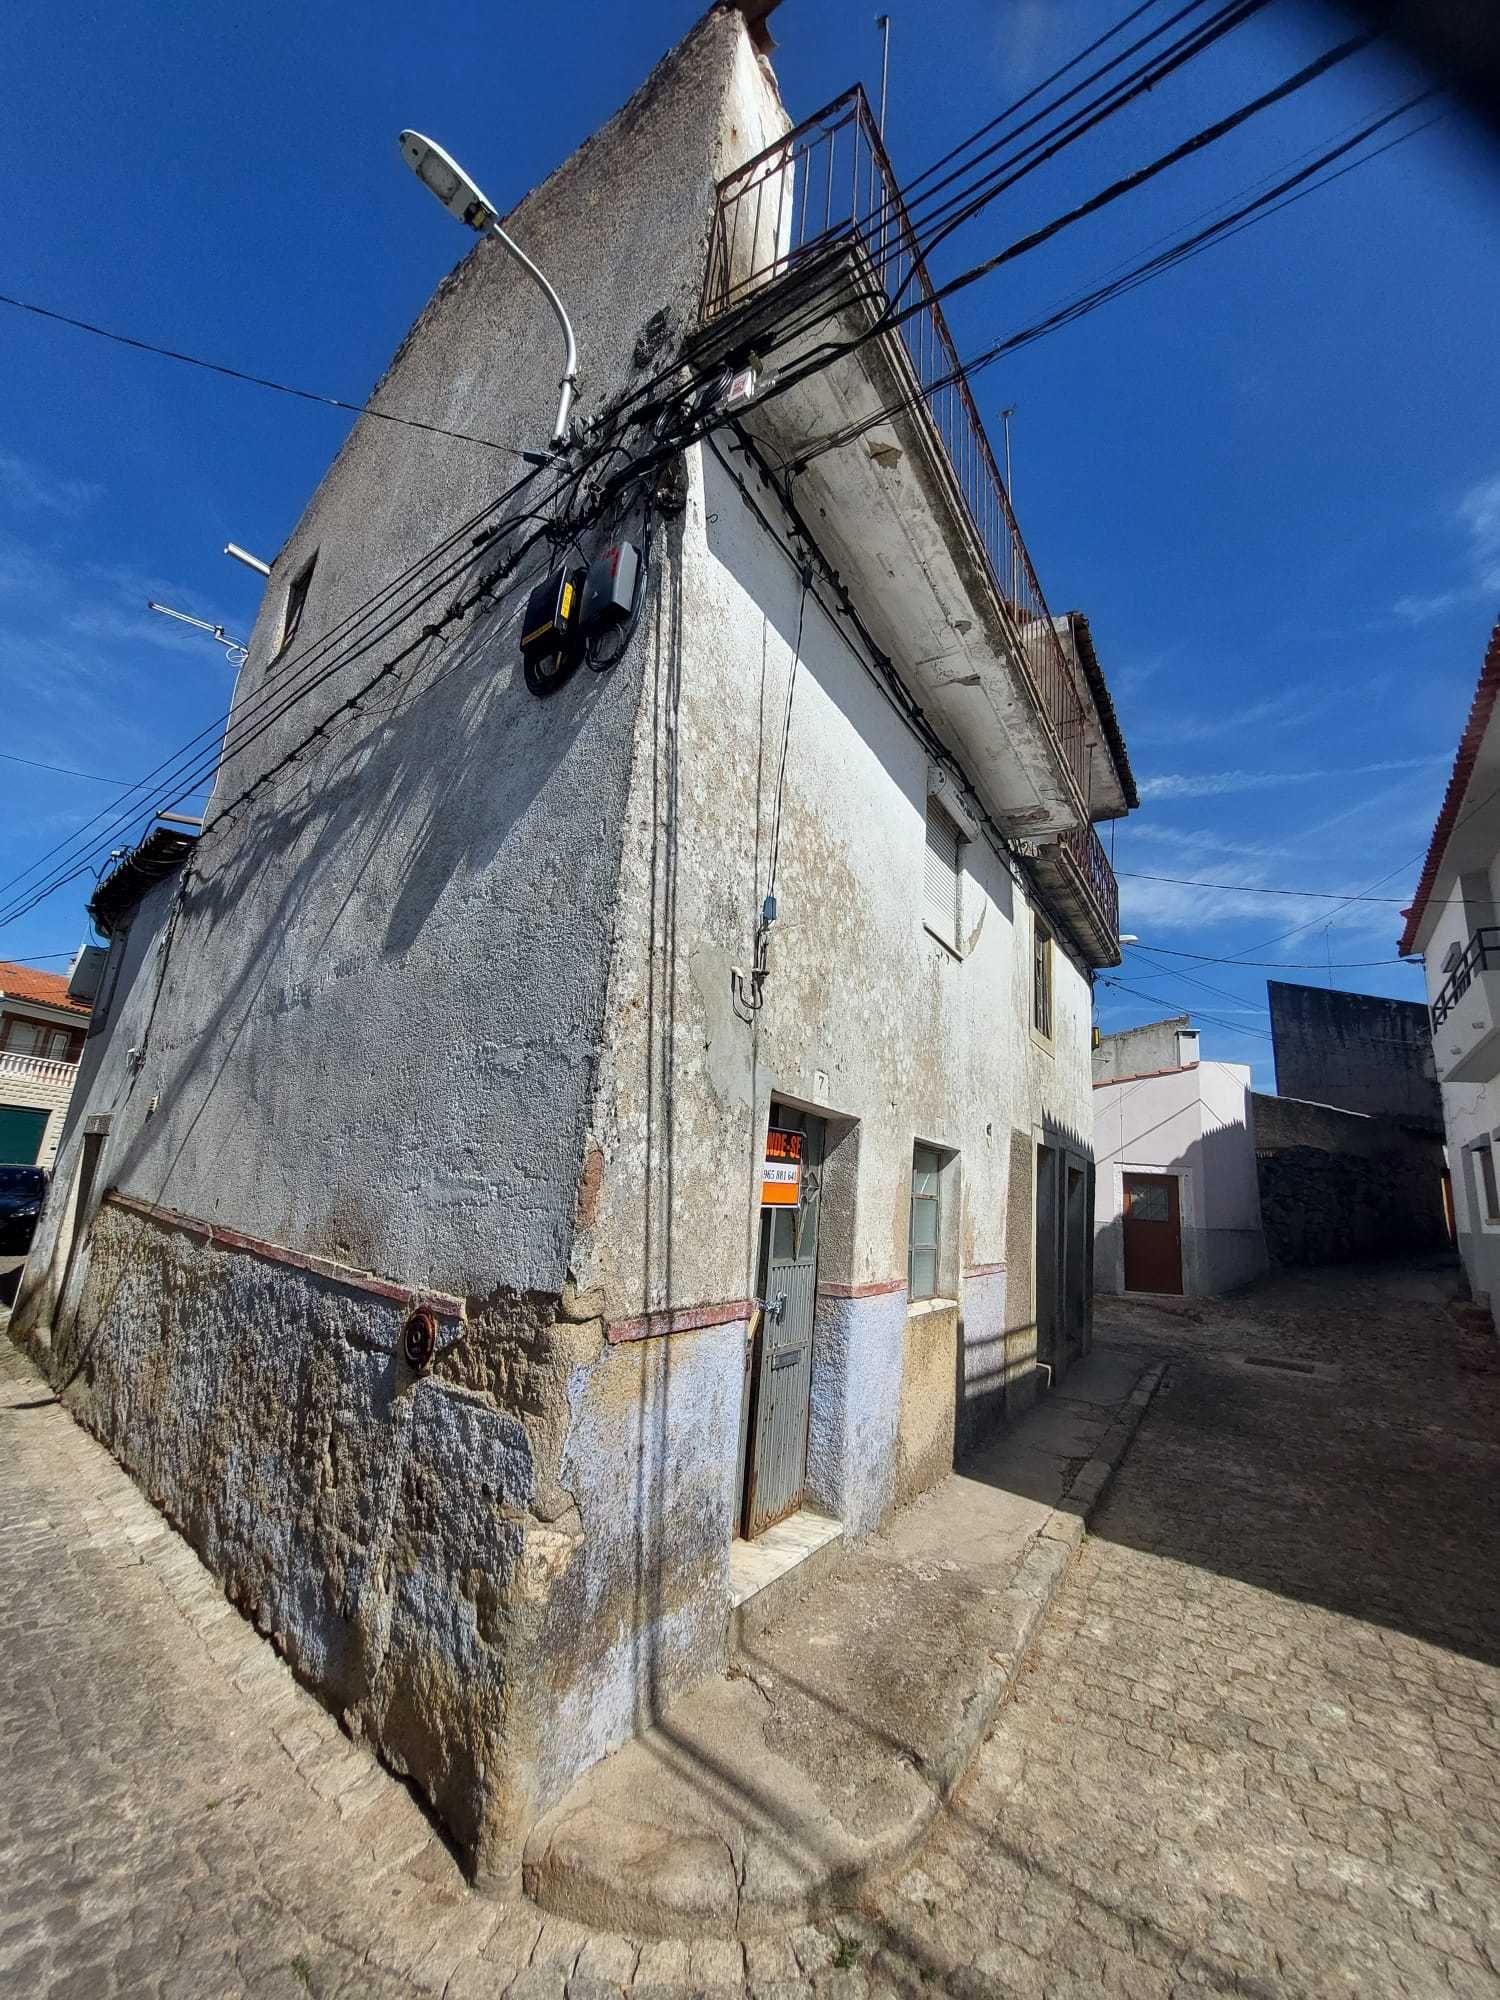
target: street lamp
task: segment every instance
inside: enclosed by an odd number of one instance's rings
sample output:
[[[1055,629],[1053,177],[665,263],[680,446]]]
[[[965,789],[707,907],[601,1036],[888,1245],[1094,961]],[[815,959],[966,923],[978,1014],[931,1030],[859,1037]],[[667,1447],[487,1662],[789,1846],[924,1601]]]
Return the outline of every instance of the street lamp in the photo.
[[[492,236],[539,286],[558,320],[565,342],[564,370],[560,382],[560,398],[552,440],[554,450],[566,444],[577,378],[577,349],[572,327],[559,295],[543,273],[500,226],[495,208],[441,145],[409,128],[398,135],[401,155],[418,178],[454,217],[478,234]]]

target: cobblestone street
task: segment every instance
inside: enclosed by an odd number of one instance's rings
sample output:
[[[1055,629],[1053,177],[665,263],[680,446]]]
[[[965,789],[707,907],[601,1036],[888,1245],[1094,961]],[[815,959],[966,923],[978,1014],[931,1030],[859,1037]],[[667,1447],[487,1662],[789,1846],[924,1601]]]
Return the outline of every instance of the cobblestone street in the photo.
[[[922,1855],[869,1910],[785,1937],[687,1946],[602,1937],[467,1890],[443,1847],[401,1789],[314,1707],[98,1446],[80,1432],[7,1346],[0,1349],[0,1647],[5,1667],[0,1709],[0,1991],[31,1996],[446,1995],[597,2000],[617,1991],[875,1995],[1500,1994],[1500,1381],[1489,1349],[1444,1310],[1452,1272],[1396,1269],[1285,1276],[1243,1299],[1182,1310],[1101,1305],[1098,1336],[1170,1358],[1169,1372],[1052,1608],[1019,1690]]]

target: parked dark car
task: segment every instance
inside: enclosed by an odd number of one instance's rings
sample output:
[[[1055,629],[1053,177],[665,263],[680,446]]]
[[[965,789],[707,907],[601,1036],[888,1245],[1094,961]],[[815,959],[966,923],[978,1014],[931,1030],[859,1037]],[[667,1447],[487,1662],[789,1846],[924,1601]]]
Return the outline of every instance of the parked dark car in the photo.
[[[0,1165],[0,1304],[8,1305],[14,1301],[20,1277],[47,1195],[50,1175],[42,1168],[24,1165]]]

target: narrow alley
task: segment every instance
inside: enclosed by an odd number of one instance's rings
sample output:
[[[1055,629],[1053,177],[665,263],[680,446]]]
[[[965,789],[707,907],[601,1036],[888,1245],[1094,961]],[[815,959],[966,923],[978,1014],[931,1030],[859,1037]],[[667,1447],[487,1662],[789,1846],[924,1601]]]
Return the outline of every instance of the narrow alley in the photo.
[[[132,1486],[8,1347],[0,1349],[0,1499],[11,1556],[0,1582],[0,1732],[9,1780],[0,1803],[0,1986],[36,1996],[443,1995],[593,2000],[624,1990],[864,1995],[1500,1994],[1500,1620],[1500,1381],[1494,1352],[1448,1313],[1454,1271],[1441,1264],[1284,1275],[1239,1299],[1177,1308],[1101,1302],[1098,1342],[1169,1360],[1168,1371],[976,1768],[916,1862],[868,1909],[784,1936],[687,1944],[606,1937],[469,1891],[408,1796],[317,1710]]]

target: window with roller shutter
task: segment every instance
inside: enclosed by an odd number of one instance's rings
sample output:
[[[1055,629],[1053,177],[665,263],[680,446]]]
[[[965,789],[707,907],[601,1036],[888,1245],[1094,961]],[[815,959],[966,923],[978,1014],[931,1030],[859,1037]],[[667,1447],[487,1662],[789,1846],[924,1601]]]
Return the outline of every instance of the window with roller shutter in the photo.
[[[962,837],[956,824],[935,799],[929,798],[927,804],[924,896],[924,923],[951,949],[958,951],[961,929]]]

